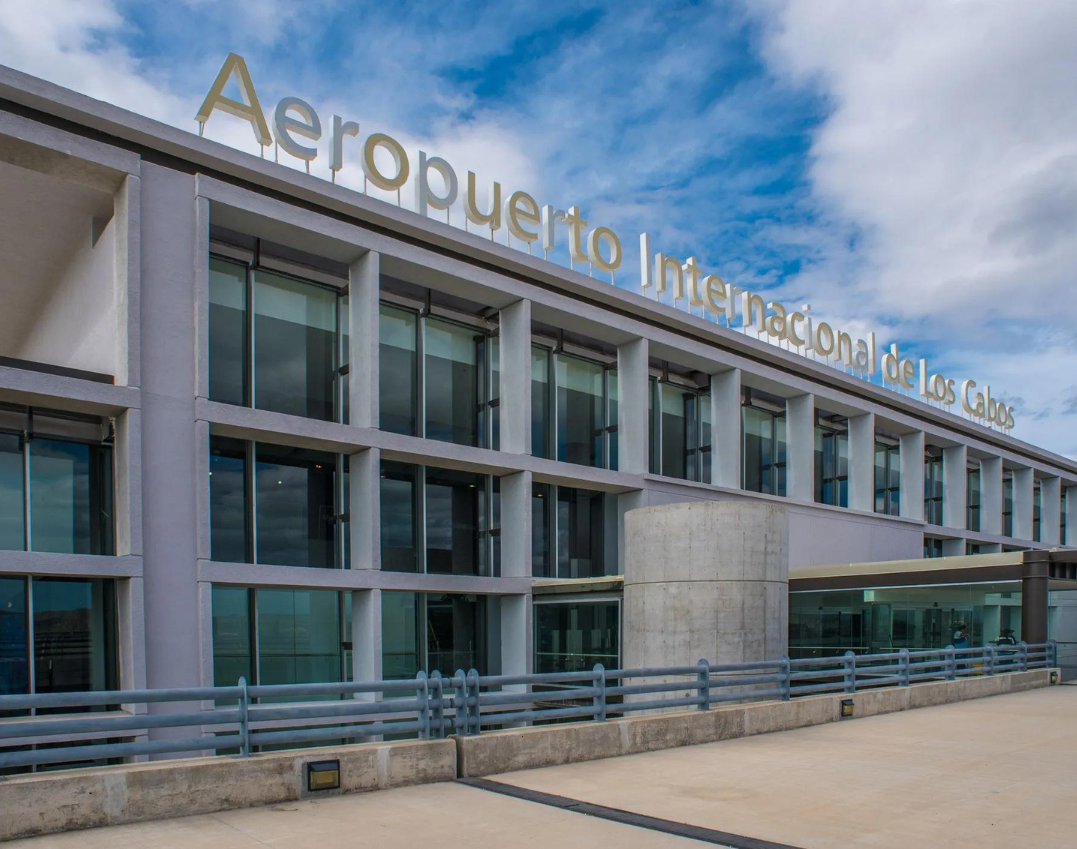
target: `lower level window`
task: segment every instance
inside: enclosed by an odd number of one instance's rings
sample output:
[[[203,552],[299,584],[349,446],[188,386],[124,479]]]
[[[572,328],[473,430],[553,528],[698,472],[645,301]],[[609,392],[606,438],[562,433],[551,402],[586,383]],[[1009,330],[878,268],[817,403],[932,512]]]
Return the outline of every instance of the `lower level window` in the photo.
[[[535,650],[534,667],[535,673],[569,672],[591,670],[598,662],[608,669],[619,668],[620,602],[614,599],[600,601],[543,602],[534,604]]]
[[[482,674],[497,674],[489,662],[487,619],[488,606],[486,597],[470,595],[417,593],[405,591],[382,591],[382,650],[383,678],[390,679],[414,677],[419,670],[438,671],[444,676],[451,676],[459,669],[476,669]]]

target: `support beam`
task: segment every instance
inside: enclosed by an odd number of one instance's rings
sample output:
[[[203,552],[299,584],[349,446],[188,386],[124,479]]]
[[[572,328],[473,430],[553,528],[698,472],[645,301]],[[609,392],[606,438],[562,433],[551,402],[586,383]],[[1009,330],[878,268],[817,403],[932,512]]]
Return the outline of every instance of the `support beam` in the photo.
[[[737,368],[710,376],[711,400],[712,481],[715,485],[737,489],[742,488],[742,424],[741,371]]]
[[[500,372],[499,404],[500,428],[500,451],[527,456],[531,452],[531,301],[520,300],[500,310],[499,368]]]
[[[900,435],[900,477],[899,512],[902,517],[918,520],[924,520],[924,473],[925,439],[922,430]]]
[[[349,271],[349,398],[350,424],[360,427],[379,428],[379,387],[380,255],[370,250],[351,265]]]
[[[501,577],[506,578],[530,578],[532,571],[532,473],[527,471],[503,476],[500,480],[501,521]]]
[[[1002,465],[1001,458],[997,457],[980,459],[981,509],[980,523],[982,532],[997,535],[1002,535],[1003,488]]]
[[[533,674],[533,659],[532,636],[533,631],[532,614],[533,607],[531,594],[502,596],[500,601],[501,607],[501,669],[503,675],[518,675]]]
[[[943,449],[943,525],[950,528],[965,529],[967,522],[967,488],[968,484],[967,467],[967,446],[959,445]]]
[[[373,589],[351,592],[352,616],[352,673],[354,681],[374,681],[383,679],[382,646],[382,607],[381,590]],[[373,693],[356,694],[356,699],[373,700]]]
[[[380,449],[372,448],[349,456],[349,512],[350,570],[377,570],[381,569],[380,512]]]
[[[1013,470],[1013,538],[1021,540],[1031,540],[1033,525],[1033,484],[1034,474],[1032,468],[1018,468]]]
[[[786,400],[787,475],[787,497],[806,502],[814,502],[814,446],[815,418],[814,397],[811,393]]]
[[[875,485],[874,479],[875,459],[875,416],[871,413],[848,419],[848,435],[849,467],[848,471],[849,497],[848,508],[867,512],[873,512]]]
[[[635,474],[646,474],[649,470],[649,426],[648,403],[649,379],[649,340],[640,338],[620,346],[617,351],[618,375],[618,462],[619,471]]]

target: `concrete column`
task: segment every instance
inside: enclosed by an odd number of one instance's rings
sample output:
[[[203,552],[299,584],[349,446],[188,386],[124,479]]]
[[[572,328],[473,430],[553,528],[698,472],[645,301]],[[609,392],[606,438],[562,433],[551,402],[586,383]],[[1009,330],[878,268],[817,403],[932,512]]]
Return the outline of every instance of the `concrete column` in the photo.
[[[529,593],[521,595],[502,596],[500,600],[501,610],[501,658],[502,674],[509,675],[531,674],[533,670],[532,619],[532,597]]]
[[[1034,474],[1032,468],[1017,468],[1012,471],[1013,483],[1013,538],[1023,540],[1031,540],[1033,524],[1033,482]]]
[[[116,434],[114,459],[114,478],[116,525],[115,551],[118,556],[143,554],[142,479],[142,455],[141,412],[136,409],[124,411],[116,420]]]
[[[142,459],[142,506],[144,583],[145,649],[146,685],[151,688],[198,687],[201,683],[199,604],[196,535],[193,531],[198,525],[196,488],[206,482],[208,469],[199,465],[196,456],[196,394],[195,267],[208,261],[198,252],[195,177],[144,162],[142,167],[141,292]],[[150,705],[150,713],[198,711],[198,704],[179,705]],[[190,734],[183,729],[150,731],[153,740]]]
[[[711,444],[712,482],[716,485],[737,489],[742,488],[742,406],[741,371],[737,368],[710,376],[711,412]]]
[[[1041,542],[1055,547],[1061,543],[1060,535],[1061,527],[1061,480],[1057,477],[1049,477],[1041,480]]]
[[[1066,538],[1063,543],[1068,546],[1077,546],[1077,487],[1065,487],[1065,494],[1066,526]]]
[[[142,689],[146,687],[145,626],[143,582],[142,577],[116,581],[118,640],[121,647],[119,654],[119,664],[120,688],[125,689]],[[145,707],[132,705],[125,708],[140,713],[145,713]]]
[[[379,326],[380,258],[378,253],[370,251],[351,264],[349,271],[349,396],[350,424],[360,427],[379,428]]]
[[[351,592],[352,616],[352,673],[354,681],[365,681],[382,680],[383,675],[382,654],[382,610],[381,589],[373,589]],[[364,700],[373,700],[373,693],[356,694],[356,698]]]
[[[1027,560],[1023,563],[1021,637],[1025,642],[1036,643],[1046,642],[1048,636],[1048,608],[1049,562],[1045,559]],[[1040,557],[1046,557],[1041,553]]]
[[[943,448],[943,525],[952,528],[965,529],[967,522],[967,446],[962,445]]]
[[[140,386],[140,347],[139,326],[140,304],[140,252],[141,230],[140,201],[141,186],[139,176],[127,175],[114,195],[114,296],[116,307],[116,323],[115,378],[118,385]],[[208,265],[208,252],[202,261]]]
[[[787,467],[787,496],[796,500],[813,503],[815,497],[814,486],[815,412],[813,395],[807,394],[786,400]]]
[[[981,531],[985,533],[1002,535],[1002,528],[1003,495],[1002,482],[1002,462],[1000,457],[993,457],[980,460],[981,496]]]
[[[957,539],[946,539],[942,540],[942,550],[943,556],[961,556],[965,554],[966,550],[966,541],[961,538]]]
[[[350,566],[351,570],[377,570],[381,568],[380,527],[380,449],[371,448],[349,456],[349,506]]]
[[[648,505],[648,490],[635,490],[618,494],[611,494],[606,497],[610,499],[616,499],[617,544],[616,548],[617,566],[615,574],[624,575],[625,551],[625,525],[624,518],[627,512]]]
[[[508,578],[529,578],[532,572],[531,552],[532,540],[532,472],[525,471],[503,476],[500,481],[501,521],[501,576]]]
[[[500,451],[526,455],[531,453],[531,301],[521,299],[500,311]]]
[[[618,439],[619,471],[635,474],[643,474],[649,472],[649,416],[648,412],[649,370],[649,347],[647,339],[636,339],[619,347],[617,352],[618,384]]]
[[[869,512],[874,511],[875,419],[873,413],[850,418],[848,422],[849,480],[849,508]]]
[[[900,435],[899,441],[900,473],[899,511],[901,516],[922,521],[924,517],[924,474],[925,440],[922,430]]]

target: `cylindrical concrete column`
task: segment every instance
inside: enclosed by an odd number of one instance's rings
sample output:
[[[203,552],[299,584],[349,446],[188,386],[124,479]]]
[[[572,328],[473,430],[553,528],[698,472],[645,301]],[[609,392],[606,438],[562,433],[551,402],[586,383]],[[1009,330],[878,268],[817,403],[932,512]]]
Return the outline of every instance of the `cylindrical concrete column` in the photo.
[[[623,616],[624,664],[627,668],[689,665],[701,658],[717,663],[773,659],[786,653],[788,642],[788,519],[785,505],[732,501],[684,503],[630,510],[625,517],[625,567]]]
[[[1049,562],[1045,559],[1024,562],[1024,573],[1022,581],[1022,607],[1021,636],[1023,640],[1032,643],[1042,643],[1048,639],[1048,608]]]

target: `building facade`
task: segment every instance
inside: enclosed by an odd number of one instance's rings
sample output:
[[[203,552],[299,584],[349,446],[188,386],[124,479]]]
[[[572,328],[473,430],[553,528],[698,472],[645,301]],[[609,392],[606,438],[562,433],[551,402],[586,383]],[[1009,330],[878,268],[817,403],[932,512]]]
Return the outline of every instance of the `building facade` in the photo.
[[[1077,546],[1077,463],[988,428],[671,307],[385,202],[0,68],[0,173],[5,306],[0,313],[0,693],[95,689],[301,682],[412,676],[420,669],[517,673],[618,665],[620,653],[624,513],[637,507],[705,500],[775,501],[788,506],[791,568]],[[1012,603],[995,599],[991,617],[1010,623]],[[807,621],[794,608],[794,634]]]

